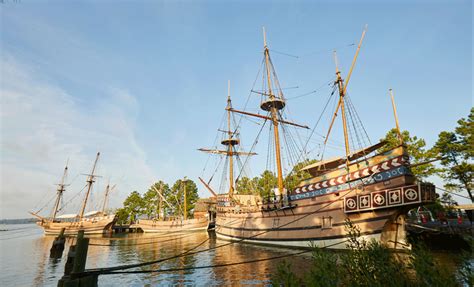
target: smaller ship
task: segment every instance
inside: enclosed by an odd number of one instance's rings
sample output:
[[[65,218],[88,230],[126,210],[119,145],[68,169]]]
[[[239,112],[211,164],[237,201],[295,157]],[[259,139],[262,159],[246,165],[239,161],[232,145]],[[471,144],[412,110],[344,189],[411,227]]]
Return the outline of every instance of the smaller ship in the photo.
[[[152,188],[156,191],[159,197],[159,208],[158,217],[153,219],[140,219],[132,226],[140,228],[146,233],[181,232],[193,231],[208,230],[210,222],[209,217],[209,213],[194,213],[194,218],[188,218],[187,205],[187,200],[186,181],[186,177],[183,181],[183,205],[182,209],[178,200],[179,209],[182,210],[182,215],[178,216],[166,216],[163,212],[162,206],[164,202],[169,208],[174,209],[173,205],[170,204],[163,195],[161,191],[153,186]]]
[[[65,191],[66,184],[65,181],[68,170],[67,164],[66,166],[61,181],[58,185],[56,200],[50,217],[43,217],[37,214],[40,212],[31,212],[29,213],[41,220],[36,223],[43,228],[46,235],[58,235],[64,228],[64,235],[76,235],[80,230],[84,230],[84,234],[101,234],[111,230],[116,220],[115,215],[108,215],[105,210],[106,209],[109,192],[114,188],[107,185],[105,193],[103,207],[101,211],[93,211],[86,213],[85,212],[92,187],[96,177],[95,172],[100,153],[97,153],[95,161],[91,173],[87,175],[87,191],[83,200],[80,212],[79,214],[66,214],[58,216],[61,200]]]

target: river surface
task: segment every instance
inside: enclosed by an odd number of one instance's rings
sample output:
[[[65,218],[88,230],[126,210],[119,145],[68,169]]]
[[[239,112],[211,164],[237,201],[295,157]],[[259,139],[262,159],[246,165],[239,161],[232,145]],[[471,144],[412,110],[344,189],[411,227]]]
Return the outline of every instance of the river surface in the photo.
[[[176,255],[189,250],[192,252],[201,251],[221,245],[225,246],[173,259],[157,264],[130,269],[135,270],[178,269],[183,268],[227,264],[297,253],[301,250],[270,247],[238,243],[224,245],[229,242],[216,239],[213,232],[194,232],[175,234],[145,234],[141,233],[115,234],[111,237],[103,236],[91,236],[86,268],[102,268],[151,261]],[[58,281],[62,277],[69,247],[74,239],[67,239],[62,259],[49,259],[49,253],[54,237],[43,235],[42,229],[33,224],[22,225],[0,225],[0,286],[56,286]],[[276,272],[278,263],[282,259],[221,267],[136,274],[99,275],[99,286],[151,286],[162,285],[235,286],[249,285],[260,286],[269,285],[272,273]],[[310,253],[285,258],[291,263],[296,274],[301,275],[311,264]],[[436,252],[435,257],[449,268],[456,268],[457,261],[455,256],[448,252]]]

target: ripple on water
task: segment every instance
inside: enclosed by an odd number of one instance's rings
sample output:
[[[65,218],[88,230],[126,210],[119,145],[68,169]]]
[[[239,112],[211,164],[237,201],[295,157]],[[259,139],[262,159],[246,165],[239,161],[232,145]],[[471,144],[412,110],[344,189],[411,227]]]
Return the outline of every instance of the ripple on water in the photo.
[[[0,281],[3,286],[21,285],[26,286],[56,286],[63,273],[68,250],[72,240],[67,240],[62,259],[56,260],[49,259],[49,250],[52,244],[54,236],[44,236],[41,229],[31,223],[27,225],[0,226],[0,229],[10,229],[6,231],[0,231]],[[87,264],[86,268],[96,268],[138,263],[169,257],[191,249],[202,243],[195,251],[202,250],[228,243],[227,241],[216,240],[214,233],[200,232],[174,234],[117,234],[111,237],[101,236],[91,236]],[[154,273],[106,275],[99,277],[99,286],[118,286],[194,285],[201,286],[242,285],[262,286],[269,284],[272,273],[276,271],[278,260],[214,268]],[[146,270],[169,269],[225,264],[269,257],[296,252],[296,250],[235,243],[223,247],[170,260],[149,266],[139,267],[131,270]],[[308,270],[309,256],[303,255],[286,258],[291,263],[297,273],[301,274]]]

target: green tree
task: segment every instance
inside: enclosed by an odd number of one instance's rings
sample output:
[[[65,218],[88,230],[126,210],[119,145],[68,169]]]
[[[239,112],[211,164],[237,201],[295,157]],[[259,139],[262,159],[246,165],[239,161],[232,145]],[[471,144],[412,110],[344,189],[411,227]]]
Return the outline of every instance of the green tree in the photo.
[[[177,208],[171,211],[173,215],[178,216],[183,215],[184,201],[184,190],[186,186],[186,201],[188,218],[193,217],[192,212],[194,208],[195,204],[199,198],[198,189],[194,181],[188,179],[185,181],[181,180],[177,180],[173,185],[170,192],[167,197],[168,202],[171,204],[175,203]]]
[[[148,218],[159,217],[161,211],[165,216],[169,210],[168,206],[162,201],[160,196],[158,195],[158,191],[166,198],[170,192],[169,185],[160,180],[152,185],[144,195],[143,197],[144,205],[144,212]],[[160,201],[162,202],[160,207]],[[161,206],[162,210],[159,210]]]
[[[118,208],[115,213],[117,217],[117,224],[124,224],[128,223],[129,214],[128,213],[125,209],[126,208]]]
[[[426,162],[435,158],[435,154],[432,150],[426,149],[426,142],[422,139],[415,136],[411,137],[409,132],[405,130],[401,132],[403,143],[406,145],[408,153],[410,157],[410,164],[415,165],[421,163]],[[432,163],[427,163],[412,167],[412,171],[415,176],[422,180],[429,176],[434,174],[437,171],[435,167]],[[386,142],[388,143],[377,151],[381,153],[389,150],[394,148],[400,145],[397,131],[395,128],[390,130],[382,140],[388,141]]]
[[[303,168],[309,165],[318,162],[316,161],[318,160],[315,159],[311,160],[305,160],[301,162],[300,162],[294,166],[292,171],[287,176],[284,181],[285,187],[288,191],[294,190],[302,180],[306,179],[311,177],[310,173],[307,171],[300,170]]]
[[[135,222],[139,216],[143,214],[144,208],[144,203],[143,199],[137,191],[133,191],[125,200],[123,204],[125,210],[128,215],[129,219],[131,223]]]
[[[265,170],[259,177],[257,182],[258,186],[257,190],[259,195],[263,197],[273,196],[274,194],[273,189],[278,187],[278,180],[274,173],[268,170]]]
[[[437,172],[446,181],[445,185],[446,189],[458,192],[464,190],[466,190],[472,202],[474,202],[472,191],[473,190],[474,170],[474,165],[472,161],[474,157],[474,141],[473,137],[474,129],[474,108],[472,108],[467,119],[463,118],[459,120],[454,132],[450,132],[444,131],[439,134],[438,139],[433,148],[432,151],[442,158],[441,165],[444,167]]]
[[[236,186],[236,192],[239,194],[253,194],[257,195],[258,193],[258,177],[255,177],[251,179],[247,177],[242,177],[237,181]]]

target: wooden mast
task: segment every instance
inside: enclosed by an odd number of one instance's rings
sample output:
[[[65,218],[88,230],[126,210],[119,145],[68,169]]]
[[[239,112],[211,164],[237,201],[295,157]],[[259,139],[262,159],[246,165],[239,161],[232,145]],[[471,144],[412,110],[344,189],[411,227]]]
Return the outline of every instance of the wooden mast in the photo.
[[[86,195],[84,200],[83,203],[79,217],[79,219],[82,219],[84,215],[85,210],[87,203],[88,198],[90,194],[94,180],[96,176],[94,174],[96,167],[100,154],[100,152],[98,152],[92,169],[91,174],[88,175],[88,181],[87,179],[88,186]]]
[[[276,160],[278,181],[278,188],[280,196],[280,199],[286,198],[286,192],[284,188],[283,181],[283,176],[281,160],[281,153],[279,135],[279,131],[278,110],[283,108],[285,104],[284,103],[283,99],[277,99],[272,91],[272,86],[270,69],[269,50],[266,41],[266,36],[265,29],[263,26],[264,50],[265,58],[265,62],[267,77],[268,91],[269,101],[264,102],[261,106],[263,110],[270,110],[274,129],[274,136],[276,156]]]
[[[344,98],[345,94],[345,90],[341,74],[338,68],[338,64],[336,51],[334,51],[334,57],[336,68],[336,75],[337,77],[336,82],[338,86],[339,94],[339,105],[341,109],[341,114],[343,126],[344,138],[345,142],[346,162],[347,167],[349,164],[349,157],[350,153],[349,138],[347,128],[347,121],[345,111],[345,103]]]
[[[163,199],[160,195],[159,197],[158,208],[158,219],[162,219],[163,218],[162,213],[164,216],[163,207]],[[163,191],[163,183],[160,183],[160,190]],[[161,195],[161,193],[157,192],[157,194]]]
[[[397,113],[396,106],[393,94],[392,89],[389,89],[389,93],[390,93],[393,110],[396,126],[397,133],[399,140],[400,145],[404,144],[403,143],[403,139],[399,125],[398,117]]]
[[[65,190],[65,181],[67,174],[68,168],[67,164],[66,164],[63,175],[61,179],[61,183],[59,185],[58,183],[57,195],[55,203],[51,216],[51,220],[54,220],[59,209],[59,206],[61,198]]]
[[[328,132],[325,139],[324,144],[326,144],[333,126],[339,108],[341,108],[341,114],[343,125],[345,143],[346,161],[346,166],[350,165],[349,164],[350,146],[349,146],[347,126],[347,120],[345,114],[345,104],[344,99],[349,81],[357,60],[360,49],[367,30],[367,24],[364,29],[360,40],[355,54],[345,83],[341,76],[341,74],[338,68],[338,64],[336,51],[334,51],[334,56],[336,68],[336,84],[338,85],[339,95],[339,101],[329,127]]]
[[[228,82],[228,87],[227,108],[227,118],[228,124],[227,122],[228,132],[228,137],[229,145],[228,143],[229,159],[229,196],[232,196],[234,191],[234,182],[233,161],[233,144],[231,144],[233,135],[233,133],[231,129],[231,114],[230,110],[231,106],[230,91],[230,79]]]
[[[110,183],[108,183],[105,190],[104,202],[103,203],[102,212],[104,215],[105,211],[106,205],[108,195],[110,188]]]
[[[154,185],[152,187],[157,193],[161,198],[168,206],[171,210],[173,207],[166,199],[161,193],[158,189],[156,189]],[[162,189],[162,186],[161,187]]]
[[[259,107],[263,110],[269,112],[271,116],[266,116],[228,108],[232,112],[238,113],[271,121],[273,125],[276,156],[276,160],[278,181],[278,189],[280,194],[280,198],[286,201],[287,197],[283,182],[283,176],[281,160],[281,152],[279,134],[279,123],[286,124],[308,129],[309,127],[286,121],[280,118],[278,111],[283,109],[286,105],[281,91],[278,92],[280,96],[275,96],[272,90],[271,72],[271,62],[269,53],[269,49],[266,42],[265,28],[263,27],[264,48],[265,64],[266,78],[267,76],[268,93],[262,93],[263,95],[268,96],[268,100],[263,101]],[[222,151],[215,150],[215,151],[206,150],[200,149],[203,151],[217,153],[222,153]]]
[[[187,218],[187,193],[186,188],[187,178],[185,177],[182,182],[184,183],[184,192],[183,190],[184,198],[184,205],[183,212],[184,220],[188,219]]]
[[[198,177],[198,178],[201,182],[208,190],[214,197],[217,197],[217,195],[215,191],[210,187],[208,183],[207,183],[200,177]]]
[[[116,186],[117,185],[115,185],[111,187],[110,188],[110,183],[108,183],[106,187],[104,199],[102,210],[102,214],[105,214],[105,210],[107,206],[108,201],[108,197],[110,193]]]

